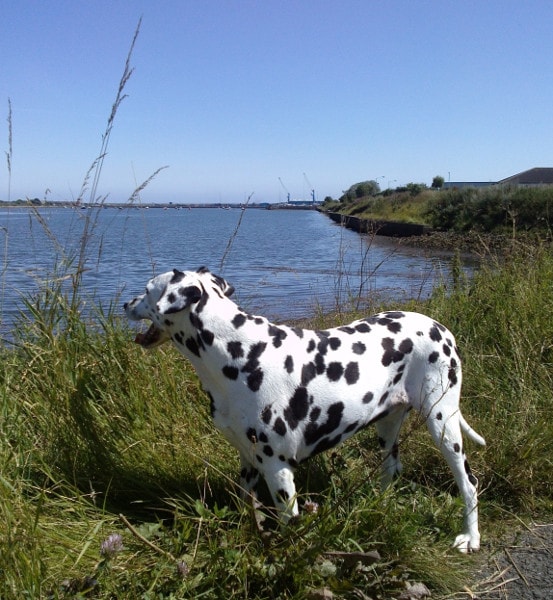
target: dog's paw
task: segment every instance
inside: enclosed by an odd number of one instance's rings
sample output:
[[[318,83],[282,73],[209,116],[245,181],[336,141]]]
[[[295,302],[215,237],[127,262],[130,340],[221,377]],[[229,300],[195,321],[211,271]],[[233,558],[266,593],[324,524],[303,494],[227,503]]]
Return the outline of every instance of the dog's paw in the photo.
[[[480,535],[472,535],[464,533],[457,536],[453,545],[453,547],[462,553],[469,553],[474,552],[479,550],[480,546]]]

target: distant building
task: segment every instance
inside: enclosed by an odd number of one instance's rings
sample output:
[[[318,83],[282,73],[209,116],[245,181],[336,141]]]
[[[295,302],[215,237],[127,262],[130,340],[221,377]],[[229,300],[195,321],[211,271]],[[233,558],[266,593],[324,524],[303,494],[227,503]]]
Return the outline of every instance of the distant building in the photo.
[[[502,185],[509,186],[509,185],[525,187],[531,187],[553,185],[553,168],[535,168],[528,170],[504,179],[497,182],[498,185]]]
[[[443,183],[442,189],[450,189],[473,188],[478,188],[487,187],[495,184],[495,182],[463,182],[465,181],[459,182],[453,182],[449,181]]]
[[[533,168],[501,180],[496,182],[481,182],[459,181],[455,182],[449,181],[444,183],[442,189],[482,188],[494,185],[510,186],[529,187],[546,186],[553,185],[553,168]]]

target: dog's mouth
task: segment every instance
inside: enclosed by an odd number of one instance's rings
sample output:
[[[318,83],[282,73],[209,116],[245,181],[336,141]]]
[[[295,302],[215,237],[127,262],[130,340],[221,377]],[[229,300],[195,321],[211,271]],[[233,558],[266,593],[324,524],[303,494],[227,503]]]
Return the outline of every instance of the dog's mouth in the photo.
[[[167,341],[167,338],[163,335],[162,331],[157,328],[154,324],[151,324],[147,331],[143,333],[137,333],[134,342],[142,346],[143,348],[148,349],[155,347]]]

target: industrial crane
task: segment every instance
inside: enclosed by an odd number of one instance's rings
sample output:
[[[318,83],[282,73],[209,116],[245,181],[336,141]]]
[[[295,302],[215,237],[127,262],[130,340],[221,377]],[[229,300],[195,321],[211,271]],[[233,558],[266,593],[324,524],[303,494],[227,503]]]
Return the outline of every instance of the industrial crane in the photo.
[[[278,180],[279,178],[280,183],[287,195],[287,203],[290,203],[290,194],[288,190],[284,184],[281,178],[279,176]]]
[[[311,183],[307,177],[306,173],[304,171],[303,175],[305,180],[309,187],[311,196],[312,204],[315,204],[315,191]]]

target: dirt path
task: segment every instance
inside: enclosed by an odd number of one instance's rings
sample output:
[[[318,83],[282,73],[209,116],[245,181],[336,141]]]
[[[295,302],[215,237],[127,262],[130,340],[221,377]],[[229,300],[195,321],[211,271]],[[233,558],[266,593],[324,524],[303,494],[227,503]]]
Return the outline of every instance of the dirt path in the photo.
[[[479,572],[472,590],[468,591],[466,597],[475,600],[543,600],[553,598],[553,524],[545,524],[539,525],[533,524],[526,529],[516,534],[513,539],[502,544],[495,550],[491,551],[485,564]]]

